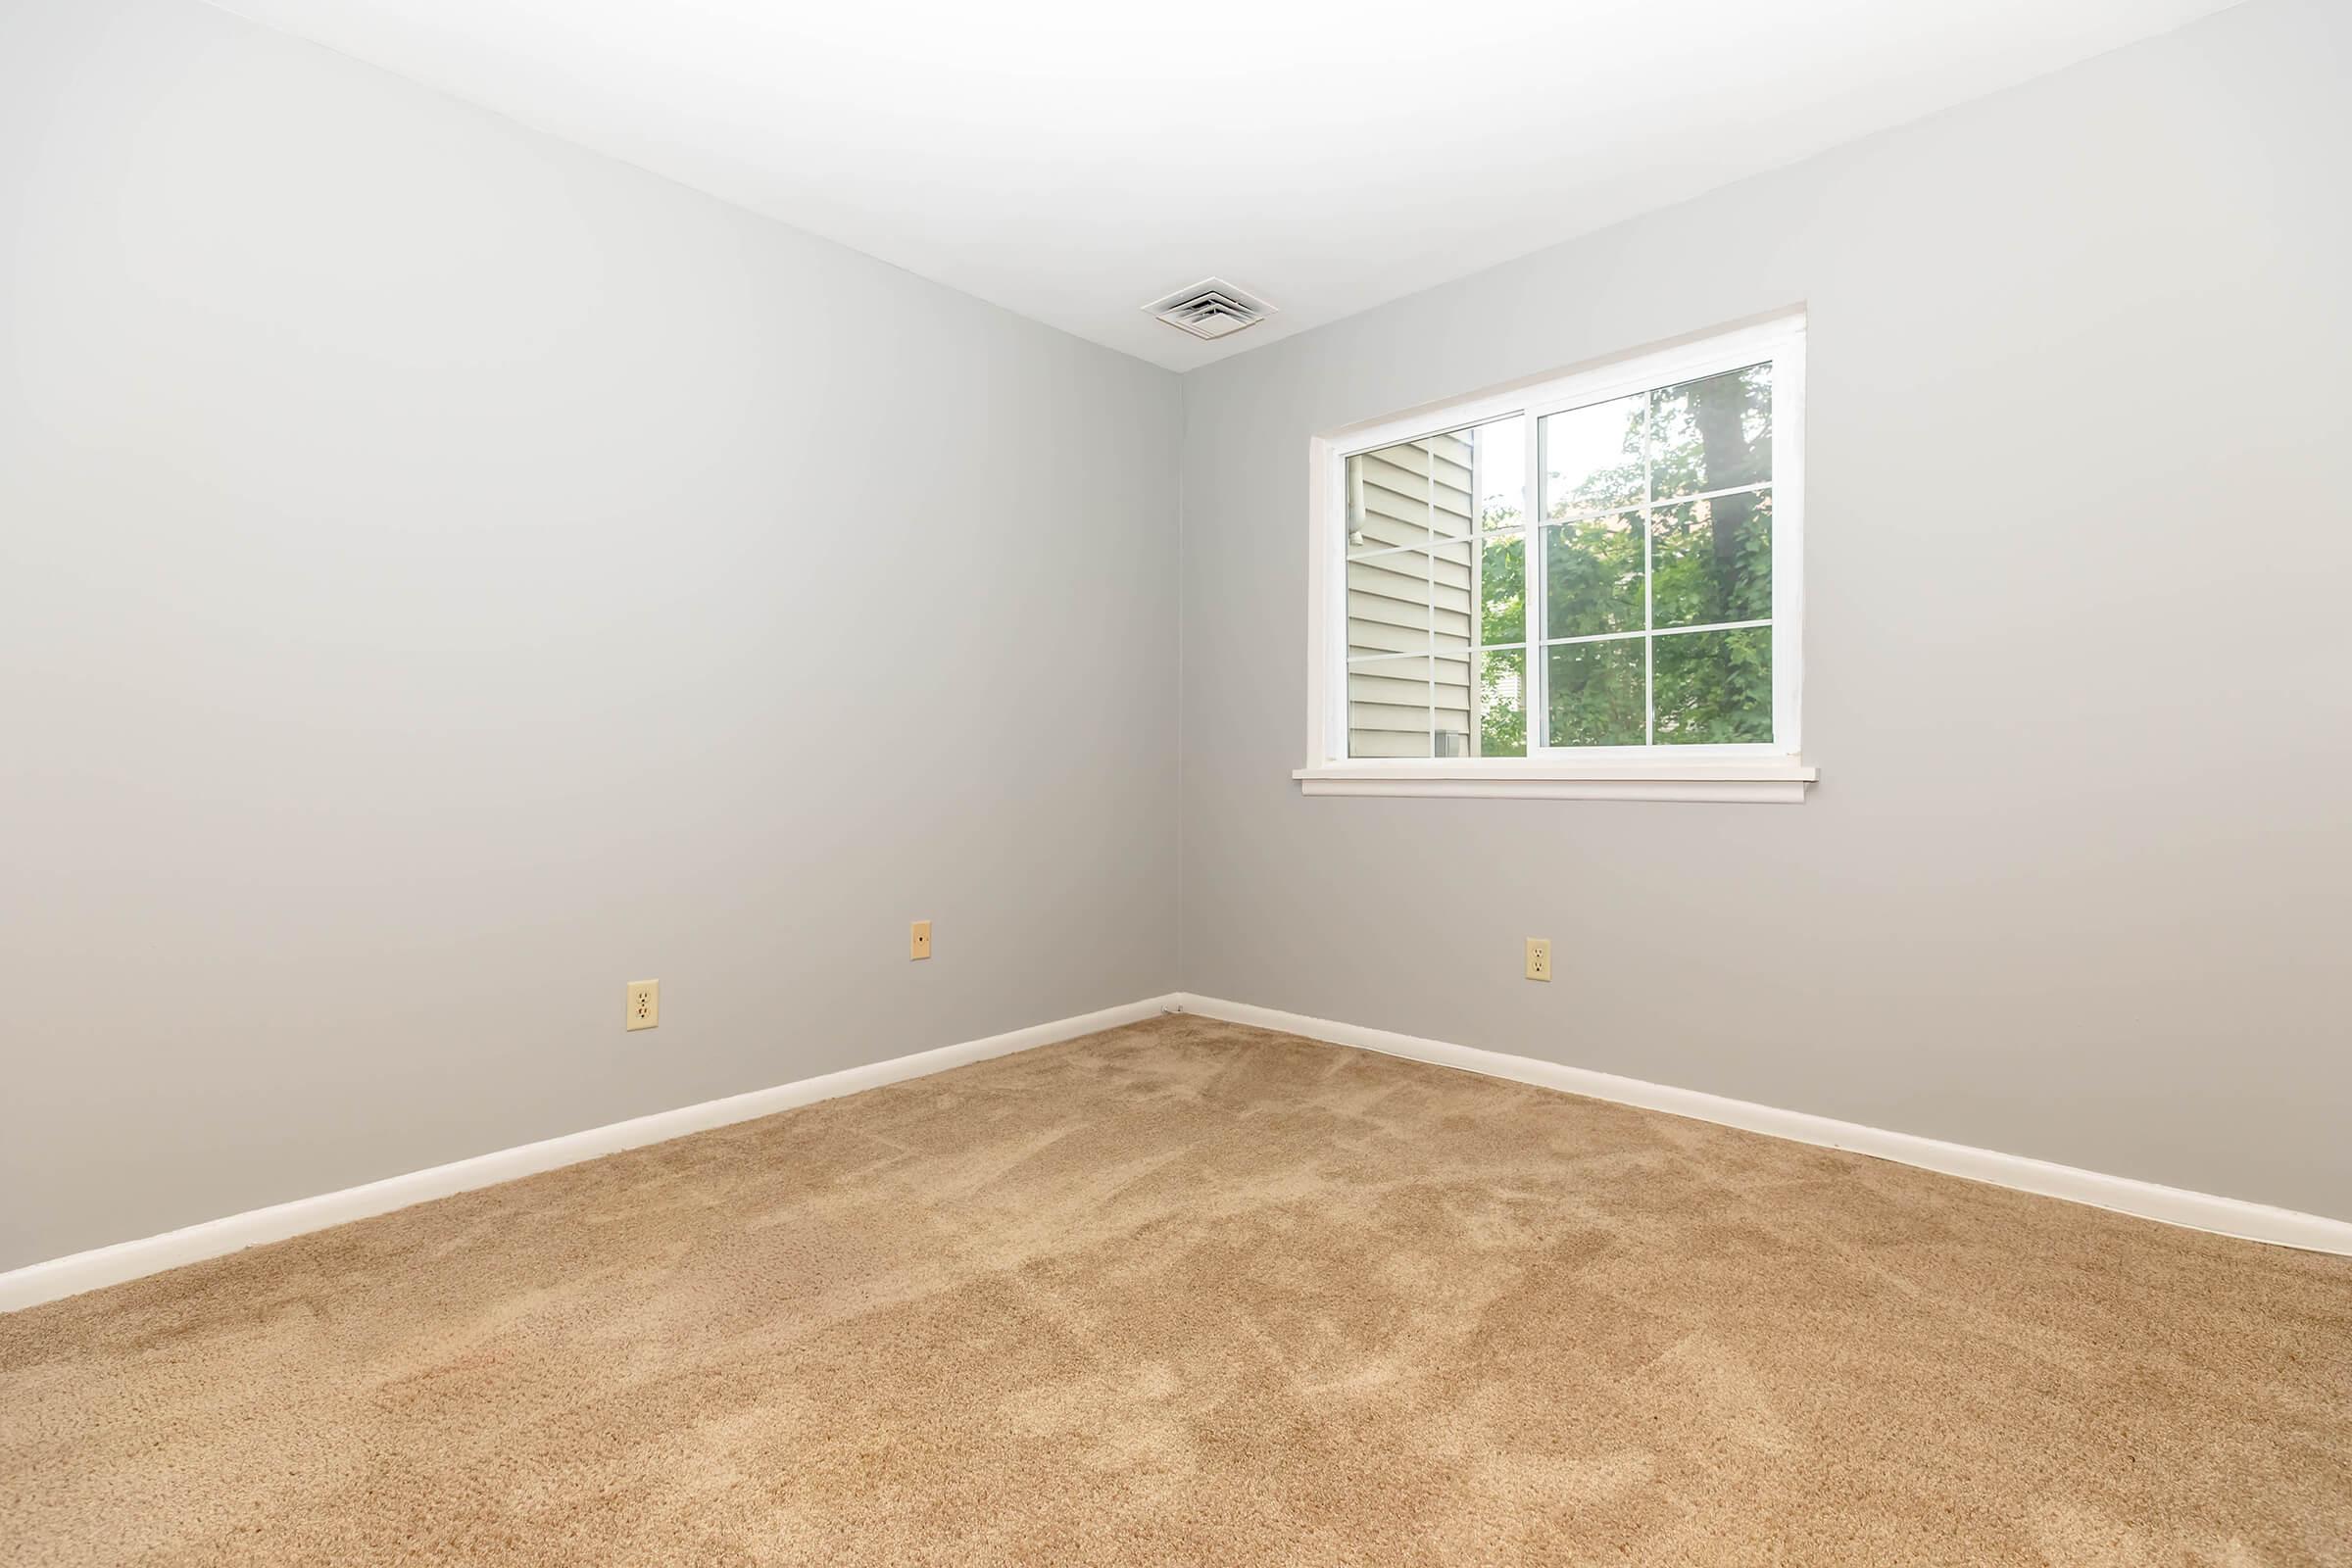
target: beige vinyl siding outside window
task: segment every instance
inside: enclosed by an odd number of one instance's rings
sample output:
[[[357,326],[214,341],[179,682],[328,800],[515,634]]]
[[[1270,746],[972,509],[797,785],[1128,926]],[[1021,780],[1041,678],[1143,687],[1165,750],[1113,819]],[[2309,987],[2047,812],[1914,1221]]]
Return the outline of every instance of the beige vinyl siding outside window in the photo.
[[[1482,585],[1491,585],[1519,535],[1495,532],[1518,527],[1525,446],[1515,421],[1446,432],[1351,456],[1346,465],[1348,755],[1361,758],[1463,758],[1494,754],[1500,727],[1480,719],[1498,701],[1517,701],[1516,669],[1486,649],[1492,616]]]

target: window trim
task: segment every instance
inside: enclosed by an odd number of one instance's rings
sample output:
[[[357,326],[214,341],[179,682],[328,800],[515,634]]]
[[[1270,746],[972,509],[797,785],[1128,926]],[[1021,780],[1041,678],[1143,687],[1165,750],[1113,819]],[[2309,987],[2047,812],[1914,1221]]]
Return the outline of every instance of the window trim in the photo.
[[[1293,773],[1303,794],[1639,800],[1801,801],[1817,773],[1801,755],[1804,368],[1805,320],[1801,308],[1388,417],[1315,434],[1309,442],[1307,744],[1305,765]],[[1351,456],[1513,416],[1529,420],[1525,522],[1531,584],[1539,581],[1542,443],[1533,437],[1544,416],[1766,361],[1774,361],[1773,492],[1774,742],[1687,747],[1532,748],[1527,758],[1350,759],[1347,739],[1347,573],[1343,560],[1345,463]],[[1545,645],[1531,606],[1526,650],[1530,669]],[[1621,636],[1655,637],[1653,628]]]

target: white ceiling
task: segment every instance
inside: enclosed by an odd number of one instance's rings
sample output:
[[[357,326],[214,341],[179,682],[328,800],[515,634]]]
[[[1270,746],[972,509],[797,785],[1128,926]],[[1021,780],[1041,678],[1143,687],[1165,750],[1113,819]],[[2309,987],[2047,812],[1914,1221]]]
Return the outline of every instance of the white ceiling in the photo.
[[[228,0],[230,8],[1113,348],[1179,369],[1221,358],[2022,80],[2224,8],[2233,0],[1211,0],[1174,6],[1098,0]],[[1271,322],[1213,345],[1147,318],[1139,305],[1214,273],[1281,307]]]

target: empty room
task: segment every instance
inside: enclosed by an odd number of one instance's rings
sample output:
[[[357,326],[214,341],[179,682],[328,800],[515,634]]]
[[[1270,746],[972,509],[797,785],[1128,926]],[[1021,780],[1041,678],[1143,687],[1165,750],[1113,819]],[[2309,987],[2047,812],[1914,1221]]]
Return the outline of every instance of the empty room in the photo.
[[[1529,0],[837,6],[756,0],[0,0],[0,1565],[1493,1565],[2352,1568],[2352,5],[2343,0]]]

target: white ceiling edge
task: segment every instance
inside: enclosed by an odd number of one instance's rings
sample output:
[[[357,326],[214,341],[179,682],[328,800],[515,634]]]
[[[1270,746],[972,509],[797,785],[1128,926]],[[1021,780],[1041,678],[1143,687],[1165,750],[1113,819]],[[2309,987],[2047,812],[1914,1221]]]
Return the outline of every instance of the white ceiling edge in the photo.
[[[1966,0],[1903,7],[1873,0],[1473,0],[1441,10],[1390,0],[1202,0],[1182,14],[1065,0],[975,7],[958,0],[905,0],[890,9],[706,0],[212,0],[212,4],[1097,343],[1178,371],[1230,357],[1977,99],[2225,10],[2239,0]],[[1279,308],[1268,322],[1212,342],[1194,339],[1147,315],[1144,304],[1208,275],[1228,278]],[[1185,48],[1193,35],[1239,40],[1211,51]]]

